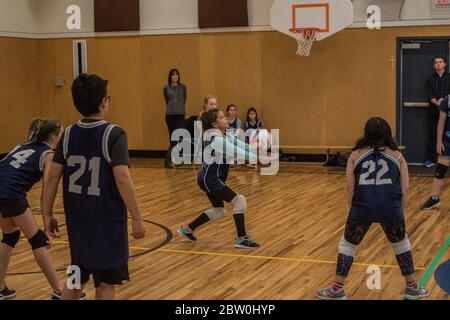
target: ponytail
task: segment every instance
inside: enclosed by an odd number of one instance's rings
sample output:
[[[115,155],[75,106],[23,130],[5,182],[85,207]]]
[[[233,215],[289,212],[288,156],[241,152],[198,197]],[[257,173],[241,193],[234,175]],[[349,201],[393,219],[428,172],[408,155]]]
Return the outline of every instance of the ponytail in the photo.
[[[31,143],[33,144],[45,142],[49,141],[52,135],[57,135],[61,129],[61,125],[59,121],[54,119],[42,119],[36,118],[38,119],[33,119],[28,131],[27,139],[27,143]]]

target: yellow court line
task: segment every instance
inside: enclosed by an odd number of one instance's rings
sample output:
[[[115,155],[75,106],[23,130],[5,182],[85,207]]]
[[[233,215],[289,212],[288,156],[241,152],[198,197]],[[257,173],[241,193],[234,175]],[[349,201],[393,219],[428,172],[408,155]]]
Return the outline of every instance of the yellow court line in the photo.
[[[336,265],[336,261],[318,260],[312,259],[290,258],[280,257],[262,256],[244,255],[240,254],[220,253],[201,252],[191,251],[178,250],[166,249],[159,249],[155,251],[171,253],[179,253],[199,255],[216,256],[230,257],[247,258],[251,259],[274,260],[284,261],[299,262],[317,263],[332,264]],[[385,265],[365,263],[358,263],[356,262],[352,265],[363,266],[376,266],[386,268],[397,269],[400,267],[393,265]],[[425,270],[425,268],[421,267],[416,267],[415,270]]]
[[[267,260],[284,261],[297,262],[316,263],[331,264],[336,265],[336,261],[319,260],[313,259],[290,258],[282,257],[262,256],[246,255],[242,254],[222,253],[203,252],[197,251],[176,250],[172,249],[157,249],[158,252],[187,254],[198,255],[212,256],[221,257],[230,257],[241,258],[254,259]],[[384,268],[395,269],[399,269],[399,267],[394,265],[384,265],[380,264],[360,263],[356,262],[352,265],[361,266],[376,266]],[[133,246],[128,247],[133,250],[137,250],[146,251],[151,249],[146,247]],[[67,241],[54,240],[53,243],[58,244],[68,244]],[[422,267],[417,267],[414,269],[422,271],[426,269]],[[26,241],[26,238],[21,240]]]

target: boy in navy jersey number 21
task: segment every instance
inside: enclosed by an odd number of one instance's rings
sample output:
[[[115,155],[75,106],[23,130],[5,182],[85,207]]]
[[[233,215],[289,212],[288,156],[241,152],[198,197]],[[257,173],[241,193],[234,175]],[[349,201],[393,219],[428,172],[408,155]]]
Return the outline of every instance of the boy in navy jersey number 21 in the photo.
[[[109,109],[110,98],[107,94],[107,81],[95,75],[81,74],[72,85],[73,100],[77,110],[86,118],[71,126],[67,127],[56,150],[52,166],[45,184],[43,214],[49,214],[55,198],[59,180],[63,176],[63,194],[72,265],[78,266],[81,273],[81,288],[64,288],[62,298],[69,300],[78,299],[84,286],[92,274],[96,290],[96,300],[115,300],[115,286],[129,279],[128,264],[129,254],[128,250],[127,207],[132,217],[132,236],[137,239],[144,238],[145,231],[137,201],[133,183],[129,173],[129,160],[126,134],[120,127],[108,123],[104,120]]]
[[[348,161],[347,168],[347,180],[348,200],[350,211],[348,216],[344,235],[340,242],[335,282],[330,288],[321,289],[316,292],[316,297],[325,300],[345,300],[344,284],[353,262],[358,246],[373,223],[379,223],[393,247],[400,270],[406,281],[405,299],[416,300],[428,296],[428,290],[419,286],[416,279],[410,242],[406,233],[404,214],[407,204],[409,181],[407,164],[393,138],[390,126],[383,118],[372,118],[366,123],[364,135],[357,143]]]

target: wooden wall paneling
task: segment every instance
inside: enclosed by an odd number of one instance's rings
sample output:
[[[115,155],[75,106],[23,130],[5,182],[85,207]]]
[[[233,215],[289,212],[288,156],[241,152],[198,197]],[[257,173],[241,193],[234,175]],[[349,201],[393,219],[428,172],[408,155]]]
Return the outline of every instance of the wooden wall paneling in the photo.
[[[108,86],[108,93],[112,98],[107,121],[120,125],[128,133],[129,149],[138,149],[143,144],[142,133],[144,129],[142,123],[142,118],[145,114],[144,109],[145,103],[142,95],[141,58],[141,42],[139,37],[120,37],[116,38],[93,38],[88,40],[88,67],[89,73],[97,74],[109,81]]]
[[[166,83],[168,70],[173,67],[179,68],[184,82],[188,87],[187,115],[197,115],[201,108],[202,99],[207,93],[218,96],[220,107],[224,109],[229,102],[237,103],[242,121],[248,106],[255,104],[268,127],[281,129],[282,145],[351,145],[361,133],[364,123],[369,117],[377,115],[387,118],[395,132],[396,74],[388,60],[395,53],[396,36],[430,36],[449,35],[450,26],[410,28],[385,28],[379,31],[360,29],[349,29],[314,45],[311,57],[301,58],[294,54],[297,46],[295,40],[275,32],[231,33],[94,38],[88,39],[88,67],[90,73],[97,73],[110,80],[110,92],[113,98],[109,120],[122,126],[129,132],[130,148],[141,150],[165,150],[168,144],[167,128],[164,120],[165,110],[162,89]],[[12,122],[18,130],[8,132],[0,142],[0,152],[4,152],[22,139],[24,131],[34,115],[59,117],[65,124],[78,120],[79,116],[72,104],[70,86],[73,78],[72,63],[72,39],[30,40],[0,38],[0,69],[4,70],[0,85],[0,127],[5,128]],[[58,75],[65,76],[68,86],[58,89],[53,88],[53,78]]]
[[[264,119],[268,127],[280,129],[280,138],[283,145],[320,145],[325,143],[326,128],[323,120],[326,115],[327,95],[327,87],[319,85],[326,76],[325,48],[323,43],[316,47],[313,55],[305,59],[300,58],[295,54],[297,45],[294,39],[275,33],[263,34],[262,45],[262,99]]]
[[[225,112],[227,104],[235,103],[238,107],[238,113],[243,121],[245,118],[247,107],[255,106],[262,117],[263,111],[261,103],[261,77],[262,71],[260,42],[261,44],[261,33],[224,33],[215,35],[215,63],[214,70],[216,70],[216,83],[217,95],[220,97],[219,106]]]
[[[179,69],[181,76],[181,81],[186,84],[188,92],[188,98],[186,107],[187,117],[191,115],[197,115],[200,110],[202,93],[200,89],[203,81],[210,81],[210,79],[201,79],[201,55],[199,51],[200,36],[196,35],[186,35],[179,37],[155,36],[141,38],[142,46],[141,64],[143,89],[142,94],[145,98],[143,107],[146,111],[143,115],[143,138],[144,140],[143,149],[149,150],[165,150],[169,142],[169,138],[165,121],[165,114],[166,108],[163,96],[163,87],[167,85],[168,73],[170,69],[175,68]]]
[[[50,40],[39,40],[39,80],[41,107],[41,116],[46,117],[59,118],[65,126],[73,123],[79,120],[80,116],[73,105],[71,91],[71,86],[74,78],[73,71],[73,53],[72,49],[73,39],[54,39]],[[61,75],[66,81],[66,85],[61,88],[54,87],[54,78]]]
[[[0,80],[0,129],[2,133],[0,140],[0,154],[9,152],[16,145],[25,142],[27,132],[31,119],[40,115],[39,85],[38,78],[39,71],[38,66],[38,44],[37,40],[10,38],[0,38],[0,69],[1,73]]]

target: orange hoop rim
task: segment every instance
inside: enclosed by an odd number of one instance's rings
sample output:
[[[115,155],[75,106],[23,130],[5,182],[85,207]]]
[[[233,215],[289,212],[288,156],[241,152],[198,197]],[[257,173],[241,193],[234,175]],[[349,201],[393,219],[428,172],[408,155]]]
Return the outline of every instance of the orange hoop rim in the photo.
[[[297,28],[293,29],[289,29],[289,31],[296,34],[301,33],[312,32],[316,32],[316,33],[320,31],[320,28]]]

